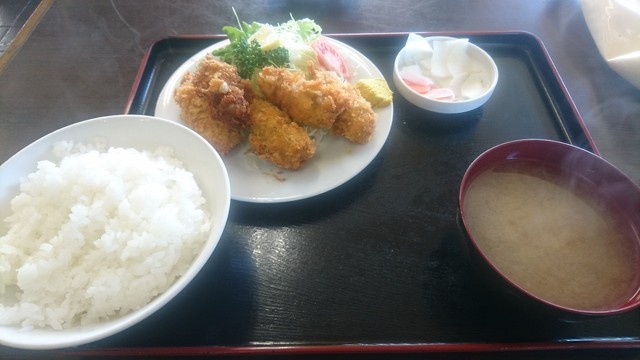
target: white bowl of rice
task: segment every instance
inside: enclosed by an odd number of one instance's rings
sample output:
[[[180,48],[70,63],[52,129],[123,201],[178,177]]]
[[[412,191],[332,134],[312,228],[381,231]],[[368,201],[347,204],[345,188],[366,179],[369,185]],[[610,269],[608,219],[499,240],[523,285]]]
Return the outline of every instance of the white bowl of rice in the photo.
[[[139,115],[115,115],[88,120],[65,127],[39,139],[16,154],[0,166],[0,344],[23,349],[48,349],[69,347],[96,341],[121,331],[141,321],[165,305],[187,286],[211,256],[225,227],[230,205],[230,187],[227,172],[219,155],[201,136],[179,124],[158,118]]]

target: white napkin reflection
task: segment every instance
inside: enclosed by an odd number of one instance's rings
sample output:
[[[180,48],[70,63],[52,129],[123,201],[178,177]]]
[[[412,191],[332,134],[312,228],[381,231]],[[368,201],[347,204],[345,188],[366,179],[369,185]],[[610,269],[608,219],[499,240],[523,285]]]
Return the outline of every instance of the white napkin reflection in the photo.
[[[640,89],[640,0],[581,0],[581,6],[587,25],[600,53],[612,69],[635,86]]]

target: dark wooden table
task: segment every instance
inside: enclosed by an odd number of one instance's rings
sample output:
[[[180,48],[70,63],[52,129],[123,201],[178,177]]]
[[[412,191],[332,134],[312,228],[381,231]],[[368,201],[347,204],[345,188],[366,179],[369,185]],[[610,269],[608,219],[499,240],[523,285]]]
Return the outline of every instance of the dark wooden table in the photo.
[[[311,17],[322,26],[324,34],[424,32],[486,32],[521,31],[532,33],[542,41],[601,155],[640,184],[640,91],[611,70],[600,56],[588,31],[577,0],[434,0],[422,1],[400,0],[340,1],[318,0],[297,1],[289,0],[239,1],[174,0],[92,0],[56,0],[0,76],[0,162],[4,162],[23,147],[54,130],[85,119],[124,112],[145,51],[156,41],[169,36],[220,34],[222,26],[235,23],[233,7],[243,20],[275,23],[287,21],[292,14],[295,18]],[[640,352],[632,347],[624,349],[576,349],[568,345],[563,350],[503,351],[496,347],[476,348],[474,354],[437,351],[427,354],[431,358],[613,358],[637,358]],[[0,357],[29,357],[35,354],[0,347]],[[81,358],[88,355],[81,348],[79,352],[44,352],[39,356],[65,356]],[[256,211],[240,204],[235,211]],[[394,319],[385,318],[380,325],[385,326],[384,320],[397,327]],[[353,334],[360,330],[356,328],[347,330],[333,330]],[[264,334],[268,329],[253,329],[254,334]],[[323,204],[323,211],[331,211],[331,204]],[[207,352],[195,352],[191,355],[205,356]],[[419,357],[421,354],[404,354],[405,357]],[[295,217],[295,212],[281,208],[285,212]],[[403,126],[401,120],[393,126]]]

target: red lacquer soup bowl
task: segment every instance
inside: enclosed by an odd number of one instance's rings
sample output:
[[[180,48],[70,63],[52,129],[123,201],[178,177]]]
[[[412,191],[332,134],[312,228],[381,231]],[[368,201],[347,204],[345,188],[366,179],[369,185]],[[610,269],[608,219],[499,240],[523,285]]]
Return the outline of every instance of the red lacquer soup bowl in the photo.
[[[474,258],[491,280],[501,288],[535,306],[561,316],[576,317],[613,315],[640,307],[640,188],[619,170],[599,156],[573,145],[549,140],[527,139],[508,142],[491,148],[474,160],[465,173],[460,187],[459,200],[460,218]]]

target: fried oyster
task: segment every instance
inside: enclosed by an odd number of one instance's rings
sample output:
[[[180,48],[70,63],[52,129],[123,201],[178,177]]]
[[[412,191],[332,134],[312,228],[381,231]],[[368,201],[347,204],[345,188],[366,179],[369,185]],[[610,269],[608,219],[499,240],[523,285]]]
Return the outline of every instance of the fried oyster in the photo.
[[[286,113],[270,102],[259,98],[254,98],[251,102],[251,116],[248,140],[252,151],[259,157],[269,161],[280,167],[291,170],[300,169],[304,163],[314,155],[316,147],[315,142],[309,135],[305,129],[294,122]]]
[[[212,55],[207,55],[199,64],[194,72],[185,74],[180,85],[175,91],[174,98],[181,109],[181,118],[190,127],[210,142],[219,153],[226,154],[242,141],[242,130],[249,120],[249,104],[245,97],[245,85],[238,75],[235,67],[215,59]]]

